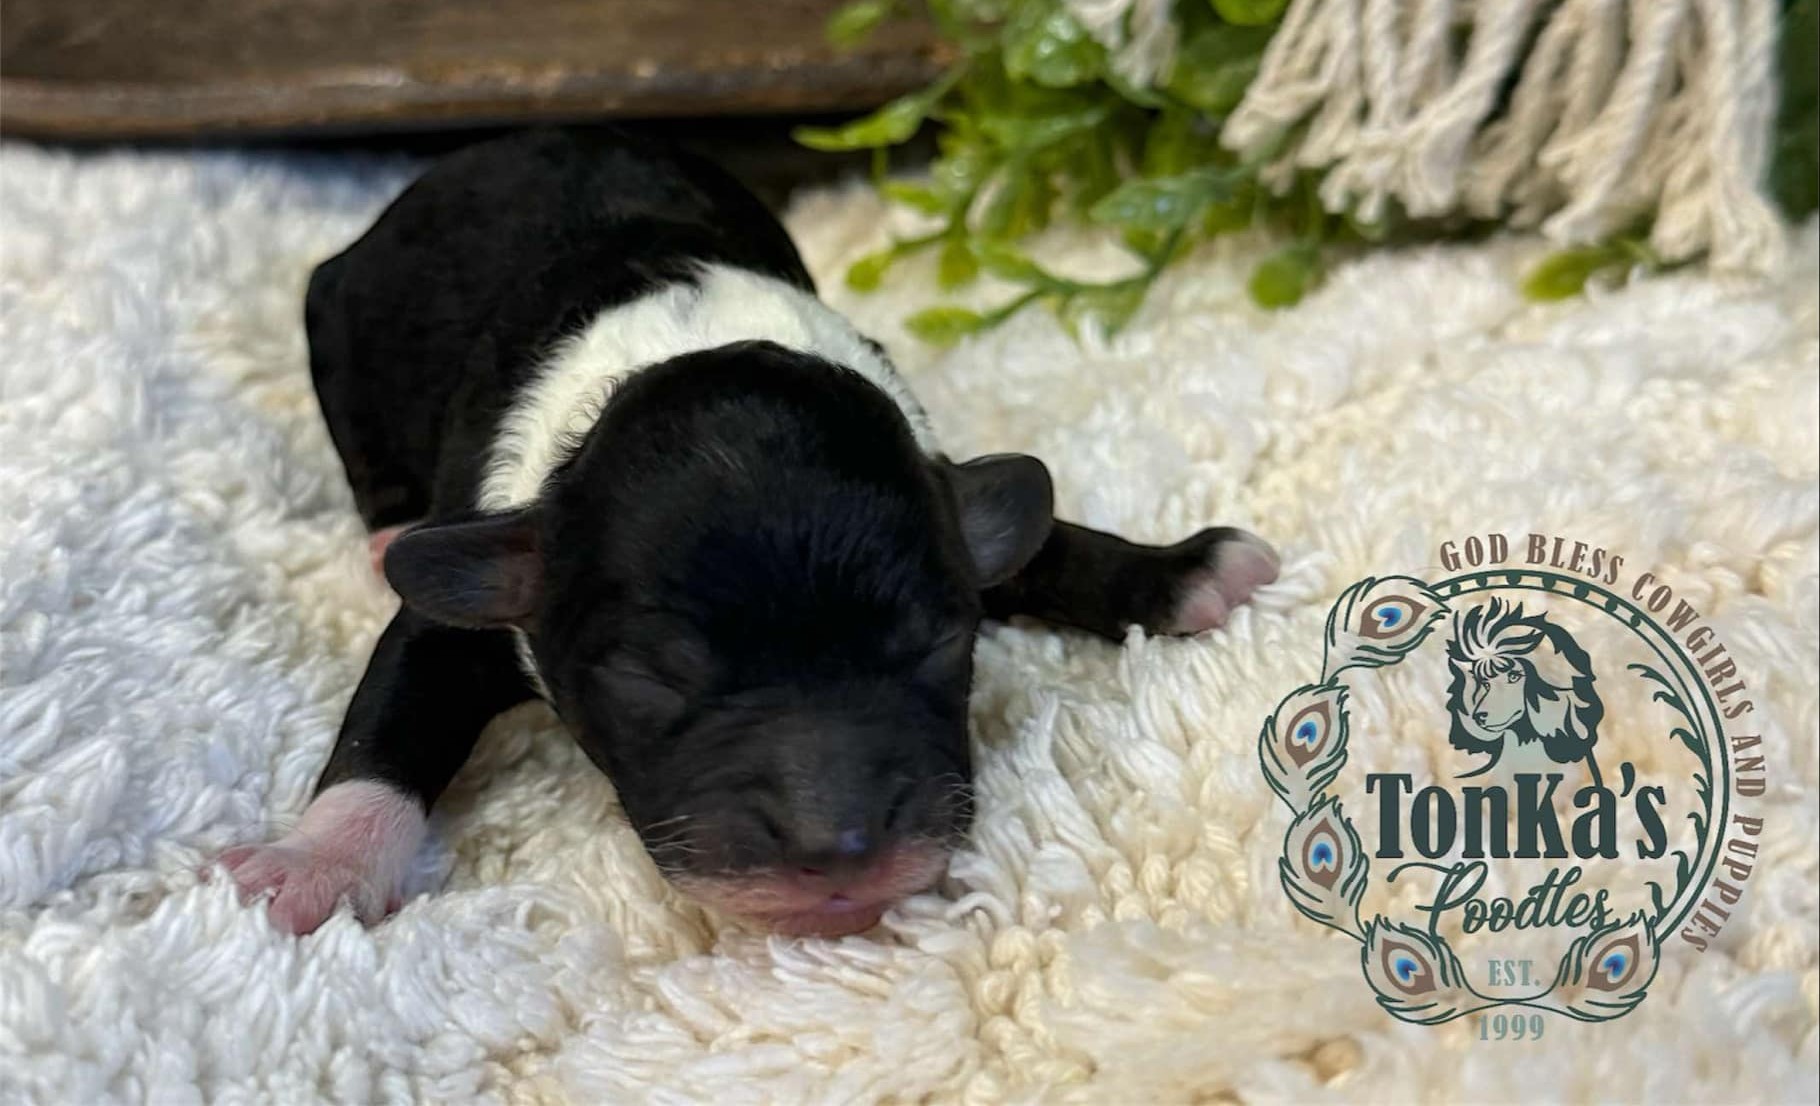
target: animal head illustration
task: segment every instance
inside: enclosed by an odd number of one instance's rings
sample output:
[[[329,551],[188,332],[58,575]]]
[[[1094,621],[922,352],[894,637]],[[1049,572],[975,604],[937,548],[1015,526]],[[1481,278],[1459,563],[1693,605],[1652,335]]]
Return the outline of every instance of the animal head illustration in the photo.
[[[1596,783],[1599,775],[1592,754],[1604,708],[1597,691],[1589,657],[1568,632],[1542,614],[1526,615],[1521,604],[1508,604],[1497,598],[1456,614],[1447,653],[1451,671],[1448,702],[1451,723],[1450,742],[1456,749],[1475,754],[1489,754],[1491,760],[1466,776],[1488,771],[1499,760],[1509,739],[1522,746],[1538,742],[1552,762],[1567,764],[1585,759]]]

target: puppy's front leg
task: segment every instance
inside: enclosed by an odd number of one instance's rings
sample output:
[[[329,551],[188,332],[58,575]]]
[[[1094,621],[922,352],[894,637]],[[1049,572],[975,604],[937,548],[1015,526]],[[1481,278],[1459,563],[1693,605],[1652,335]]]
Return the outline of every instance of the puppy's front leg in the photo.
[[[982,592],[987,615],[996,618],[1024,615],[1092,632],[1119,641],[1129,626],[1139,625],[1149,634],[1192,634],[1223,625],[1234,607],[1246,601],[1257,588],[1275,579],[1281,561],[1273,548],[1256,535],[1234,528],[1212,528],[1167,547],[1139,545],[1108,533],[1058,521],[1035,556],[1012,578]]]
[[[247,897],[270,895],[269,916],[280,929],[299,934],[314,931],[345,898],[363,921],[375,922],[397,907],[400,882],[423,837],[427,812],[468,756],[483,728],[496,714],[533,696],[506,631],[463,629],[433,623],[404,608],[385,629],[353,699],[315,797],[296,827],[275,842],[229,849],[220,860]]]

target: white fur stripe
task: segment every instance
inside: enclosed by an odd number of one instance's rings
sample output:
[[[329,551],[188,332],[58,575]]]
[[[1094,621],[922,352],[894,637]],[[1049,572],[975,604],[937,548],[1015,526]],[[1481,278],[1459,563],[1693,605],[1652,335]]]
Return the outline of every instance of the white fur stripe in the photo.
[[[546,479],[598,419],[613,388],[632,372],[682,355],[747,340],[768,340],[848,367],[884,391],[904,413],[921,447],[933,453],[935,444],[926,415],[890,364],[842,317],[813,296],[780,280],[724,265],[706,265],[696,284],[675,284],[599,314],[582,333],[558,346],[543,371],[505,415],[482,481],[478,506],[492,512],[530,504]]]

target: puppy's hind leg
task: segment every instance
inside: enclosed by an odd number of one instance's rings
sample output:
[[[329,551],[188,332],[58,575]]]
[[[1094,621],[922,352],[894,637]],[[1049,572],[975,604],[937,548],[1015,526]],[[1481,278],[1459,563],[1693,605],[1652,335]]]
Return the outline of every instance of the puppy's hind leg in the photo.
[[[467,758],[486,724],[497,714],[533,696],[507,631],[463,629],[434,623],[404,608],[385,629],[347,712],[334,751],[317,784],[318,792],[296,827],[275,842],[231,848],[219,859],[247,899],[268,897],[268,916],[278,928],[298,935],[315,930],[345,900],[363,922],[377,922],[398,906],[399,885],[423,838],[428,811]]]
[[[1211,528],[1170,546],[1147,546],[1074,524],[1057,522],[1037,554],[1013,578],[982,592],[987,615],[998,619],[1021,615],[1082,629],[1116,641],[1134,624],[1153,634],[1194,634],[1223,625],[1234,608],[1248,600],[1256,589],[1275,580],[1281,562],[1274,548],[1253,533],[1233,528]]]

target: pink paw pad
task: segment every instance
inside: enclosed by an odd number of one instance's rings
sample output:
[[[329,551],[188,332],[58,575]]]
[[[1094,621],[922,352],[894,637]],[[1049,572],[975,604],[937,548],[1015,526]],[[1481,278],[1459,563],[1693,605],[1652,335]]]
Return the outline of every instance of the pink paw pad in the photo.
[[[1232,535],[1212,546],[1205,565],[1187,574],[1175,616],[1169,627],[1169,633],[1193,634],[1224,626],[1234,608],[1248,601],[1257,589],[1276,580],[1280,566],[1280,557],[1272,546],[1257,536],[1244,531],[1235,531]]]
[[[272,844],[241,846],[224,852],[219,861],[238,886],[243,904],[266,898],[268,918],[282,931],[299,936],[319,928],[343,901],[347,902],[361,922],[371,924],[381,920],[400,906],[396,891],[378,885],[373,873],[358,863],[336,858],[310,843],[288,837]]]
[[[399,791],[378,781],[364,780],[340,783],[323,792],[306,811],[297,828],[274,843],[238,846],[223,853],[218,862],[237,884],[243,903],[266,898],[268,918],[280,931],[300,935],[315,931],[345,901],[364,924],[376,923],[401,906],[399,888],[408,865],[423,840],[426,820],[420,803]]]

